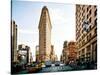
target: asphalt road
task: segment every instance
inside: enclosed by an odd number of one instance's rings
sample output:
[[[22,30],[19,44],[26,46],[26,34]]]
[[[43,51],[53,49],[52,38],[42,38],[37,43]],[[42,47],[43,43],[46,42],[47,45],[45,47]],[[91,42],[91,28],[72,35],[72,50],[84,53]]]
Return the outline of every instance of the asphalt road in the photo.
[[[78,67],[74,68],[76,67],[66,66],[54,66],[50,67],[45,67],[40,70],[39,70],[36,72],[34,73],[40,73],[53,72],[58,72],[67,71],[80,70],[84,70],[85,69],[84,66]],[[17,74],[26,74],[31,73],[27,70],[22,70],[24,71],[21,71]],[[35,72],[30,72],[33,73]]]
[[[36,73],[40,73],[51,72],[56,72],[65,71],[69,71],[73,70],[73,68],[69,66],[54,66],[52,67],[45,67],[43,68],[39,71]],[[25,70],[18,72],[18,74],[25,74],[29,73],[28,70]],[[33,71],[33,73],[34,73],[34,72]]]
[[[65,71],[69,71],[73,70],[73,68],[69,66],[55,66],[53,67],[47,67],[41,68],[43,69],[39,71],[39,73],[46,72],[52,72]]]

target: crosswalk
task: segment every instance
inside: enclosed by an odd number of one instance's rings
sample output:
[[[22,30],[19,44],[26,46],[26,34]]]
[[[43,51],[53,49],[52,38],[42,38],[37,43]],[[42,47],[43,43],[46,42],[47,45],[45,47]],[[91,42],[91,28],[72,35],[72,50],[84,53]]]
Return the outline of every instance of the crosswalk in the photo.
[[[68,71],[74,69],[72,67],[68,66],[55,66],[53,67],[49,67],[41,68],[43,69],[39,72],[51,72],[64,71]]]

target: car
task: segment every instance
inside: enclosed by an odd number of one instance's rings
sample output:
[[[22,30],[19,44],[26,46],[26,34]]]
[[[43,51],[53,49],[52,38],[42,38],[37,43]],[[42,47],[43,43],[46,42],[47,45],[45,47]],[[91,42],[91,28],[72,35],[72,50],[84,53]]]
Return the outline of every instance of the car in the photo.
[[[35,73],[39,71],[40,69],[41,71],[41,67],[31,67],[28,69],[28,73]]]
[[[52,62],[50,61],[46,61],[45,64],[46,67],[51,67]]]
[[[60,66],[60,61],[55,61],[55,66]]]
[[[31,64],[31,67],[35,67],[35,64]]]
[[[43,63],[41,63],[41,67],[45,67],[47,66]]]
[[[56,64],[51,64],[52,67],[56,66],[54,65]]]
[[[60,63],[60,66],[64,66],[66,64]]]

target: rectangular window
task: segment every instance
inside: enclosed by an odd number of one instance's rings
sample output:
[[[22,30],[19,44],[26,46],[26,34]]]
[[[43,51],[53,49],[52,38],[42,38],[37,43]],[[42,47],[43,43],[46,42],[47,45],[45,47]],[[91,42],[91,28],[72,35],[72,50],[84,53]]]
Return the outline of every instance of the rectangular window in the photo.
[[[97,17],[95,20],[95,25],[97,25]]]
[[[85,53],[85,49],[82,49],[82,53]]]
[[[89,28],[91,31],[92,27],[91,24]]]
[[[87,42],[89,39],[88,38],[88,34],[87,37]]]
[[[89,13],[87,16],[87,20],[89,17]]]
[[[91,15],[91,9],[89,12],[89,15]]]
[[[91,32],[89,35],[89,40],[91,37]]]
[[[88,6],[87,8],[87,13],[88,11]]]
[[[97,34],[97,27],[95,30],[95,34]]]
[[[89,53],[91,49],[90,45],[88,46],[87,47],[87,53]]]
[[[91,7],[91,5],[89,5],[89,10]]]
[[[89,22],[91,23],[91,18],[90,16]]]
[[[79,50],[79,56],[81,54]]]
[[[94,13],[96,17],[97,13],[97,8]]]

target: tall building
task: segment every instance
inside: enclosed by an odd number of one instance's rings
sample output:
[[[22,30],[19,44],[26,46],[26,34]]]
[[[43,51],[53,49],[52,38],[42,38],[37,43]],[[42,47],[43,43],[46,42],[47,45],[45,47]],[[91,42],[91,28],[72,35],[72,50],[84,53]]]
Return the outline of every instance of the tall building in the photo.
[[[30,49],[30,47],[26,45],[22,44],[18,45],[18,57],[17,55],[19,62],[23,62],[29,64],[32,62],[32,55]]]
[[[29,56],[30,56],[29,60],[30,58],[30,63],[33,63],[33,58],[32,53],[31,51]]]
[[[65,64],[67,64],[71,61],[76,61],[77,57],[76,46],[76,42],[72,41],[70,41],[70,42],[64,41],[62,53],[60,58],[61,59],[59,60]]]
[[[57,58],[57,55],[55,55],[54,48],[53,44],[52,46],[51,44],[51,50],[50,59],[53,63],[54,62],[58,60]]]
[[[55,57],[55,61],[58,61],[58,58],[56,54]]]
[[[51,46],[51,30],[52,28],[50,18],[49,12],[46,6],[45,5],[42,9],[42,10],[39,23],[39,28],[38,26],[39,30],[39,56],[40,62],[45,61],[49,61],[50,60]]]
[[[19,44],[21,45],[18,45],[18,50],[24,50],[26,47],[27,46],[23,44]]]
[[[17,26],[15,22],[16,21],[11,21],[11,62],[17,62]]]
[[[78,56],[77,56],[79,60],[79,61],[84,62],[92,62],[96,63],[97,61],[97,6],[95,5],[76,5],[76,41],[78,53]]]
[[[66,64],[68,60],[68,48],[67,50],[68,42],[66,41],[64,41],[62,53],[60,59],[60,61]]]
[[[36,62],[39,62],[39,46],[37,44],[36,49]]]
[[[68,62],[72,61],[76,62],[77,57],[77,53],[76,48],[77,50],[76,46],[76,42],[72,41],[71,40],[68,44],[68,48],[67,46],[68,52]]]

